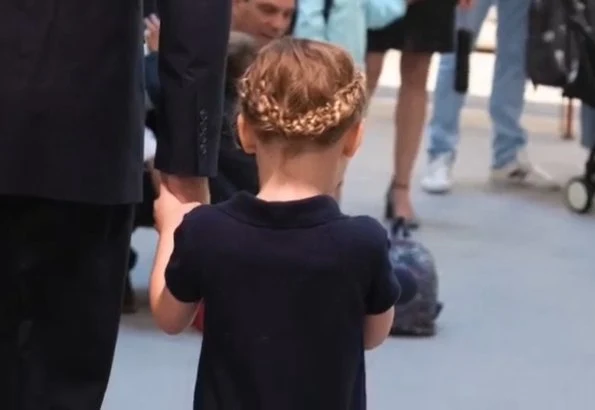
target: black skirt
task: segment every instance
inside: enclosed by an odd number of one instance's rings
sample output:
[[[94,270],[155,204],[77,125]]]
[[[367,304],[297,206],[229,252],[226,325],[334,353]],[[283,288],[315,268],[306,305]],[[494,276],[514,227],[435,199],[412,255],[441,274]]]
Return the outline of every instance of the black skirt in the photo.
[[[404,17],[381,29],[368,31],[367,44],[368,52],[385,52],[392,49],[404,51],[435,53],[446,53],[454,51],[456,8],[457,0],[419,0],[409,6]]]

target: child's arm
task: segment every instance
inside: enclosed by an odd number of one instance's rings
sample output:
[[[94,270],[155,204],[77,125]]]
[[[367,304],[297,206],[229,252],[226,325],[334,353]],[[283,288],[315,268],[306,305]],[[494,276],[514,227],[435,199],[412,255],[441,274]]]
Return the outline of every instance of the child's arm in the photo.
[[[367,239],[365,247],[367,255],[368,264],[365,293],[365,313],[363,334],[364,340],[364,349],[370,350],[380,346],[388,336],[393,323],[394,313],[394,306],[401,294],[401,290],[396,278],[389,256],[390,244],[387,237],[386,231],[383,226],[373,219],[368,217],[361,217],[363,239]]]
[[[371,350],[382,344],[388,336],[393,322],[395,310],[393,305],[388,310],[383,313],[372,315],[367,315],[365,319],[364,330],[364,348],[367,350]]]
[[[195,265],[192,233],[194,228],[191,217],[185,218],[186,214],[196,207],[197,203],[182,204],[167,189],[162,189],[154,207],[156,227],[159,234],[159,239],[152,272],[149,291],[151,308],[154,319],[159,327],[168,334],[177,334],[185,330],[192,320],[197,310],[197,305],[201,298],[199,266]]]
[[[364,330],[365,334],[364,344],[366,349],[370,350],[380,345],[387,337],[392,326],[395,313],[394,305],[401,305],[406,304],[413,300],[417,294],[418,289],[416,279],[408,269],[398,266],[392,266],[388,257],[388,250],[380,272],[385,272],[376,278],[377,283],[372,285],[372,289],[376,288],[376,297],[378,301],[388,301],[393,300],[392,304],[388,310],[378,314],[371,314],[366,317]],[[382,310],[383,302],[373,302],[368,308],[369,312]],[[370,307],[374,305],[377,307]]]
[[[158,326],[165,332],[172,335],[180,333],[186,329],[193,319],[197,308],[197,302],[184,303],[180,301],[174,296],[166,285],[165,274],[167,268],[174,249],[174,231],[171,227],[160,233],[155,258],[154,265],[151,276],[150,289],[150,303],[154,319]]]
[[[385,273],[378,275],[372,285],[372,290],[375,294],[376,302],[373,302],[368,305],[368,313],[382,310],[382,306],[388,306],[387,303],[391,300],[393,301],[389,309],[379,314],[370,314],[366,316],[364,332],[364,342],[366,350],[370,350],[380,345],[387,337],[392,326],[395,313],[394,305],[401,305],[406,304],[413,300],[417,294],[418,289],[416,279],[408,269],[398,266],[392,266],[389,259],[387,250],[384,254],[384,260],[381,264],[382,268],[378,271]]]

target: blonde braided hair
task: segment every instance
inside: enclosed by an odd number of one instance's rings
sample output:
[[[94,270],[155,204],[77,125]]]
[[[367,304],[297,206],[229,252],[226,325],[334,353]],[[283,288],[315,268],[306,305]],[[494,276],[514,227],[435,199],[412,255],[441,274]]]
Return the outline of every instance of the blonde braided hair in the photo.
[[[294,144],[313,142],[322,145],[332,144],[342,137],[349,128],[362,119],[367,100],[364,74],[356,69],[352,59],[344,50],[328,44],[305,40],[298,40],[286,38],[274,42],[263,49],[244,75],[239,84],[240,111],[254,129],[259,138],[266,140],[277,138],[283,138]]]

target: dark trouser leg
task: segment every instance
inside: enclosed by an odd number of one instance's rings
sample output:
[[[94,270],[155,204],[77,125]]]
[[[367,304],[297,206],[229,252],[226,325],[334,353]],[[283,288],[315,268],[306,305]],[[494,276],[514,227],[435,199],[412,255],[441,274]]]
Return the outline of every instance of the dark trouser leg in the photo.
[[[130,248],[129,260],[128,267],[128,271],[126,275],[125,282],[123,301],[122,314],[131,314],[137,311],[136,299],[134,290],[132,284],[130,274],[131,276],[131,270],[135,267],[138,257],[136,251],[132,248]]]
[[[132,218],[132,206],[101,206],[0,196],[0,225],[3,231],[0,237],[0,254],[6,267],[1,269],[0,322],[0,406],[3,410],[100,410],[111,369],[119,322],[124,279],[127,270]]]
[[[153,204],[157,196],[150,171],[145,163],[145,170],[143,174],[143,201],[135,206],[134,217],[133,230],[139,227],[151,228],[155,225],[153,214]],[[131,270],[135,267],[138,257],[136,252],[131,246],[127,277],[126,278],[122,313],[127,314],[135,313],[137,309],[136,299],[130,276]]]

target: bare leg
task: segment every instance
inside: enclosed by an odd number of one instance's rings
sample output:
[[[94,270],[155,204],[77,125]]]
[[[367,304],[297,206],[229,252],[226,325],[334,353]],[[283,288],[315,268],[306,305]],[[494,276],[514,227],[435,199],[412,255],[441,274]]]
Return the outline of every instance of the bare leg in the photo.
[[[431,53],[403,52],[400,60],[401,83],[396,110],[395,119],[396,123],[394,176],[395,186],[393,193],[393,215],[411,219],[415,216],[411,202],[409,185],[411,181],[413,169],[419,150],[426,115],[427,95],[426,86],[431,58]]]
[[[366,68],[367,86],[368,94],[371,99],[375,91],[383,66],[385,54],[386,53],[372,52],[366,54]]]
[[[366,67],[367,85],[370,96],[374,93],[382,70],[384,58],[384,53],[368,53],[366,57]]]

